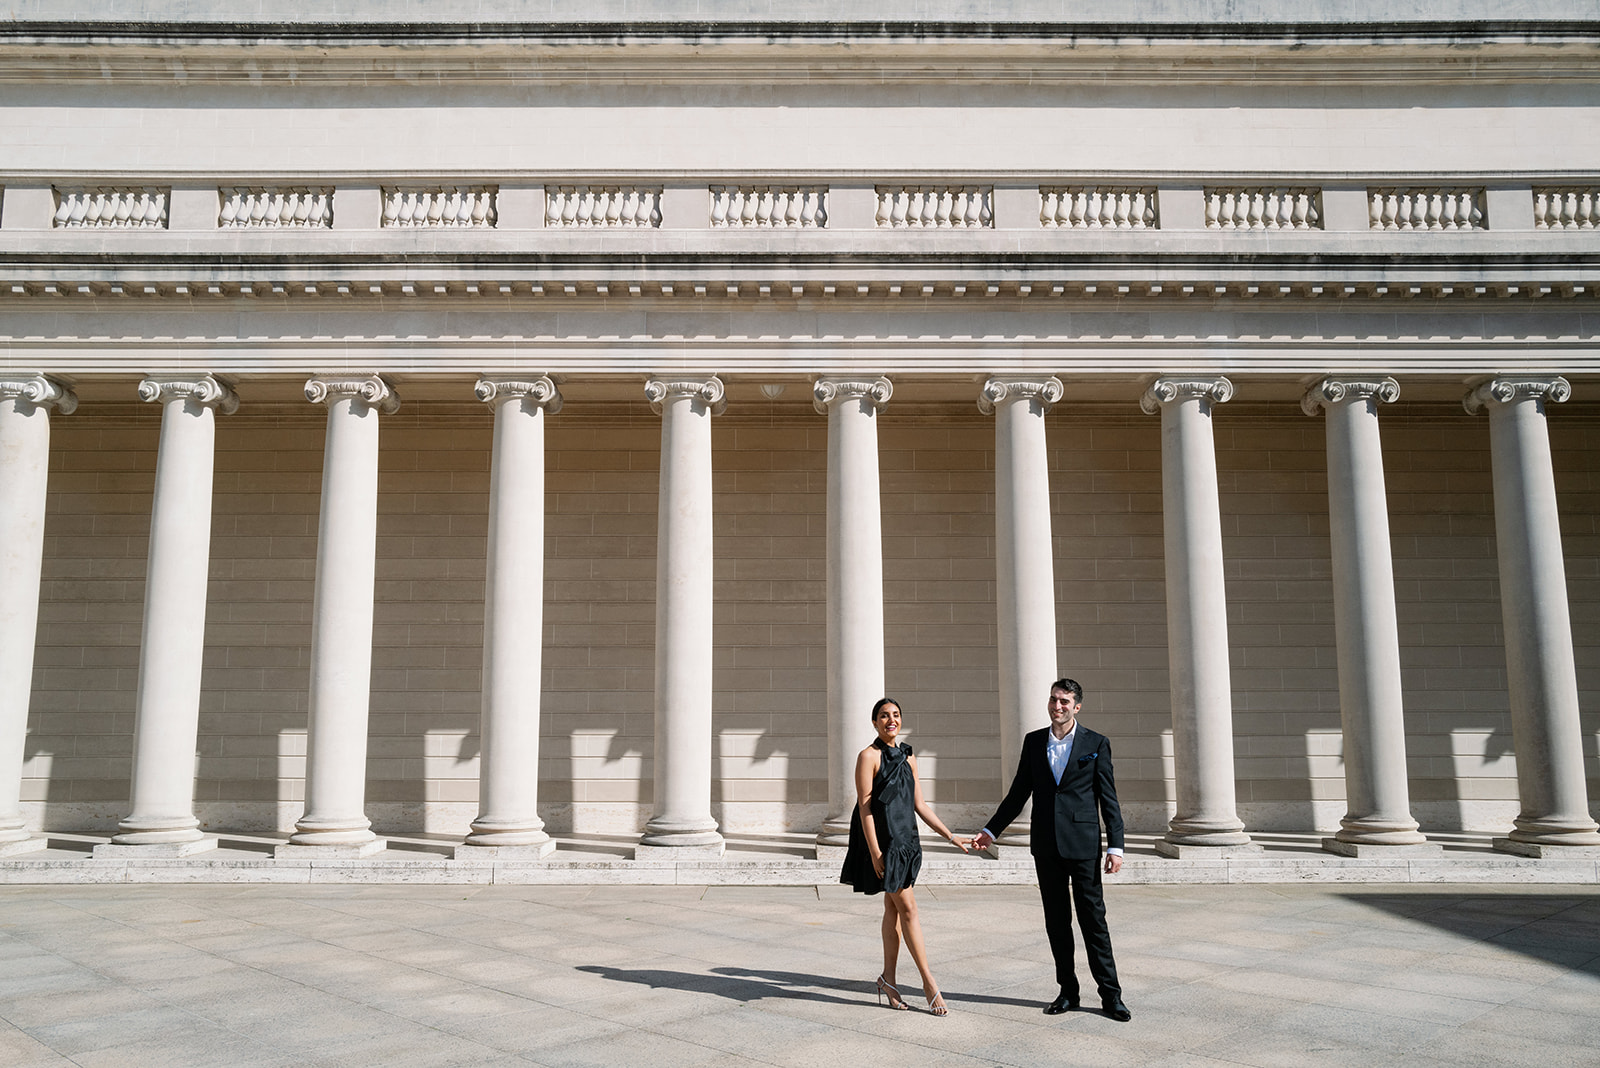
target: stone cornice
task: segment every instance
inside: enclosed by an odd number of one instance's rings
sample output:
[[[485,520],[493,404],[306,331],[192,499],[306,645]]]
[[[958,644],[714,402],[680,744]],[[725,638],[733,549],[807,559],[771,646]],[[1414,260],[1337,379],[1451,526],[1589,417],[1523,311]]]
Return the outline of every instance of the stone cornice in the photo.
[[[1339,376],[1328,376],[1310,388],[1303,397],[1301,403],[1302,411],[1309,416],[1317,416],[1324,407],[1344,402],[1372,398],[1381,403],[1392,403],[1398,399],[1400,392],[1399,384],[1391,377],[1358,378]]]
[[[1563,376],[1502,376],[1488,380],[1467,393],[1463,401],[1466,412],[1473,414],[1486,409],[1492,404],[1509,404],[1525,401],[1541,401],[1561,404],[1570,398],[1572,391],[1570,383]]]
[[[346,397],[350,397],[367,406],[378,409],[382,414],[392,414],[399,409],[400,401],[399,394],[387,380],[378,374],[363,375],[318,375],[308,380],[305,385],[305,396],[313,403],[324,403]]]
[[[552,415],[562,410],[564,400],[555,383],[548,375],[521,379],[485,377],[478,380],[474,388],[475,394],[481,402],[497,404],[516,399],[524,399]]]
[[[1064,396],[1064,386],[1057,377],[992,376],[983,383],[977,402],[979,410],[985,415],[993,414],[997,406],[1009,402],[1023,401],[1037,399],[1045,413]]]
[[[228,385],[212,375],[152,375],[139,382],[138,391],[141,400],[150,403],[181,399],[215,409],[224,414],[231,414],[239,408],[239,397]]]
[[[77,398],[70,388],[58,380],[42,374],[20,375],[13,372],[0,371],[0,400],[17,400],[38,407],[52,407],[62,414],[70,414],[77,408]]]
[[[1232,398],[1234,390],[1231,381],[1225,377],[1190,377],[1162,376],[1154,381],[1145,391],[1139,401],[1141,410],[1148,414],[1154,414],[1162,409],[1166,404],[1187,399],[1200,399],[1214,403],[1223,403]]]
[[[819,377],[813,384],[813,407],[820,414],[826,414],[832,404],[841,399],[864,399],[876,410],[881,410],[888,402],[893,392],[893,386],[889,379],[880,376],[875,378],[855,377]]]
[[[645,384],[645,396],[653,411],[659,415],[663,410],[664,401],[672,397],[687,397],[705,404],[713,415],[721,414],[727,406],[724,384],[718,376],[712,375],[704,377],[685,376],[665,377],[652,376]]]

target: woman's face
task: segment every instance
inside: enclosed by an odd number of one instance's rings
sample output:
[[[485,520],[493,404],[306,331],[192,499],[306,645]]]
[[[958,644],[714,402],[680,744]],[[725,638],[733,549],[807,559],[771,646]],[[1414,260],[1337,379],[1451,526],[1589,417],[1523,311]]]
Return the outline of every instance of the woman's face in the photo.
[[[882,706],[874,720],[874,725],[879,737],[887,744],[893,744],[901,728],[902,714],[900,708],[895,704],[891,702]]]

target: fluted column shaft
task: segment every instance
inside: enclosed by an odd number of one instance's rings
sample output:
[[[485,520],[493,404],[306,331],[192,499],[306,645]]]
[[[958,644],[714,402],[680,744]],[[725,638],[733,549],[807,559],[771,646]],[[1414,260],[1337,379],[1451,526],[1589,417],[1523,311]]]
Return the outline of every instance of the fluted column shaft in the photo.
[[[364,811],[366,761],[373,636],[380,412],[389,415],[399,407],[399,396],[381,377],[313,378],[306,385],[307,398],[328,407],[314,596],[304,813],[290,841],[294,846],[367,847],[376,840]]]
[[[550,377],[537,377],[526,380],[480,379],[475,390],[480,399],[494,405],[494,434],[491,464],[485,606],[479,812],[465,841],[468,846],[515,847],[541,856],[554,848],[537,811],[541,685],[545,508],[545,414],[559,412],[563,399]]]
[[[45,839],[29,837],[21,810],[21,785],[38,618],[49,451],[49,415],[52,408],[69,415],[76,407],[76,396],[62,384],[42,375],[0,374],[0,856],[45,848]]]
[[[1560,527],[1545,405],[1567,400],[1571,387],[1563,377],[1547,378],[1497,378],[1475,389],[1465,400],[1469,411],[1487,410],[1489,418],[1499,572],[1510,701],[1521,810],[1506,841],[1512,846],[1597,846],[1600,839],[1587,805],[1575,664]]]
[[[1045,710],[1052,682],[1061,676],[1058,670],[1049,471],[1045,416],[1064,393],[1057,378],[992,377],[985,382],[978,401],[980,410],[995,417],[995,489],[997,648],[1001,792],[1008,788],[1012,769],[1026,732],[1046,723]],[[1003,840],[1007,844],[1025,844],[1028,837],[1026,818],[1019,818]]]
[[[873,379],[822,378],[814,384],[814,408],[828,416],[827,547],[828,812],[817,844],[827,846],[847,846],[851,812],[856,800],[854,773],[856,755],[875,737],[869,711],[885,690],[884,617],[881,506],[876,414],[893,394],[890,382],[882,377]]]
[[[723,843],[710,810],[712,771],[713,551],[711,418],[725,407],[723,384],[714,377],[649,380],[645,394],[662,419],[658,517],[655,697],[654,808],[640,847],[693,848],[720,852]]]
[[[1213,406],[1232,397],[1232,384],[1225,378],[1160,378],[1145,392],[1140,405],[1148,415],[1160,411],[1167,618],[1177,807],[1164,841],[1174,846],[1230,847],[1250,842],[1237,815],[1233,751],[1231,693],[1220,510],[1212,416]]]
[[[194,785],[210,547],[216,411],[232,413],[239,403],[233,391],[210,375],[147,378],[139,385],[140,398],[163,406],[151,520],[135,726],[130,812],[111,841],[116,846],[163,846],[203,840],[193,811]]]
[[[1329,848],[1338,849],[1340,844],[1406,846],[1426,842],[1410,812],[1400,655],[1391,545],[1377,405],[1398,399],[1399,385],[1389,378],[1369,380],[1326,378],[1303,397],[1302,408],[1309,416],[1325,411],[1332,571],[1347,805],[1347,812]]]

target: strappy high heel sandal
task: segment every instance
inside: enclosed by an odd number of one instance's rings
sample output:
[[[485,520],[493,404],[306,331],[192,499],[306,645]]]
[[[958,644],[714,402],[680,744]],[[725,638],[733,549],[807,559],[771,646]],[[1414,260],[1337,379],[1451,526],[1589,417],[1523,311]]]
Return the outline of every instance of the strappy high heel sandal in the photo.
[[[879,998],[880,1006],[886,997],[889,1008],[897,1010],[908,1010],[909,1007],[902,998],[896,985],[889,983],[881,973],[876,982],[876,988]]]
[[[936,988],[930,995],[924,992],[928,1002],[928,1012],[935,1017],[945,1017],[949,1015],[949,1010],[943,999],[941,992]]]

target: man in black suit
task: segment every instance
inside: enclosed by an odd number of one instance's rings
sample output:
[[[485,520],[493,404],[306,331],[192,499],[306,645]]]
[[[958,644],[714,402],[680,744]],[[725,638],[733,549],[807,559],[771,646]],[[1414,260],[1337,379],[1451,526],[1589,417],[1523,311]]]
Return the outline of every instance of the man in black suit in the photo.
[[[1107,845],[1103,871],[1114,875],[1123,864],[1124,828],[1115,789],[1109,740],[1077,722],[1082,700],[1082,686],[1068,678],[1053,683],[1048,708],[1051,726],[1026,734],[1015,779],[1002,803],[975,841],[976,848],[985,849],[1019,814],[1025,802],[1032,796],[1031,844],[1060,993],[1043,1011],[1053,1015],[1079,1007],[1079,985],[1075,972],[1071,912],[1076,911],[1091,972],[1106,1014],[1117,1021],[1130,1021],[1131,1013],[1122,1002],[1105,914],[1101,872],[1101,819],[1104,823]]]

